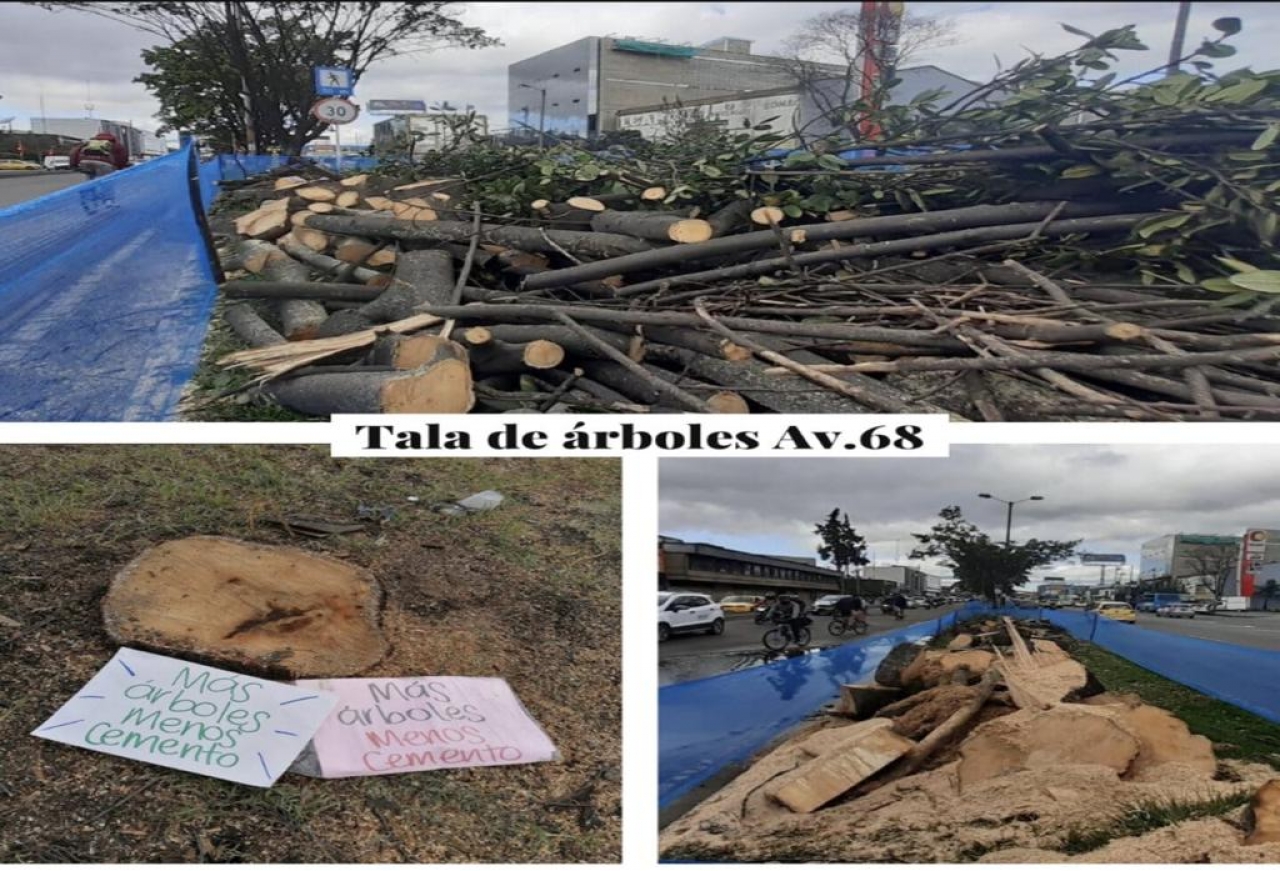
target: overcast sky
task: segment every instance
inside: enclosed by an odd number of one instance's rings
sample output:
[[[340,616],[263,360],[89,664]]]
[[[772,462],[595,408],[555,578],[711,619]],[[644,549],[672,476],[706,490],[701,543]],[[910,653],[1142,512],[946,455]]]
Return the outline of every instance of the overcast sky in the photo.
[[[850,3],[652,3],[586,2],[578,3],[457,3],[460,18],[502,40],[502,47],[470,51],[456,49],[386,61],[372,67],[358,86],[355,99],[419,99],[476,105],[495,129],[506,126],[506,68],[510,63],[586,36],[634,36],[697,44],[728,35],[754,40],[756,53],[773,53],[802,20],[816,13],[848,7]],[[39,115],[40,94],[51,117],[86,117],[89,102],[94,117],[133,122],[143,128],[156,127],[157,103],[133,79],[144,70],[139,50],[156,42],[154,37],[82,12],[49,12],[34,6],[0,3],[3,48],[0,52],[0,119],[15,115],[15,128],[25,128],[31,115]],[[1080,42],[1058,26],[1061,21],[1095,32],[1133,22],[1152,51],[1132,54],[1122,69],[1133,73],[1159,65],[1167,53],[1176,3],[910,3],[910,12],[951,18],[956,24],[957,43],[925,52],[915,62],[931,62],[970,79],[987,80],[996,70],[996,57],[1006,66],[1024,56],[1027,49],[1054,54]],[[1220,71],[1248,65],[1262,70],[1275,66],[1269,33],[1280,29],[1280,3],[1194,3],[1188,35],[1189,46],[1210,32],[1209,21],[1223,15],[1243,16],[1246,31],[1233,39],[1241,54],[1218,64]],[[373,122],[366,116],[348,128],[368,142]]]
[[[851,524],[867,541],[877,564],[913,564],[932,574],[948,575],[940,566],[907,560],[916,533],[928,531],[941,508],[953,504],[996,540],[1004,540],[1005,505],[976,495],[982,491],[1012,501],[1039,494],[1044,500],[1014,506],[1013,539],[1082,539],[1081,551],[1097,553],[1124,553],[1136,572],[1142,542],[1173,532],[1240,535],[1246,527],[1280,528],[1280,446],[952,446],[952,457],[934,459],[769,459],[661,460],[660,465],[660,533],[755,552],[814,557],[819,540],[811,530],[835,506],[849,514]],[[1062,576],[1079,583],[1097,582],[1099,569],[1074,563],[1042,569],[1032,577]]]

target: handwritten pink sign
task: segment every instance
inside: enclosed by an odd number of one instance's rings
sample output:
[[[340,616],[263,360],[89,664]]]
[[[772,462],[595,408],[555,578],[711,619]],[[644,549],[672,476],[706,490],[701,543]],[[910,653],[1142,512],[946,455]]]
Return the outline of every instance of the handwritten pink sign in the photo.
[[[297,680],[298,687],[332,693],[340,700],[312,739],[320,777],[333,778],[389,774],[438,769],[534,763],[559,759],[555,745],[523,706],[505,680],[498,678],[448,677]]]

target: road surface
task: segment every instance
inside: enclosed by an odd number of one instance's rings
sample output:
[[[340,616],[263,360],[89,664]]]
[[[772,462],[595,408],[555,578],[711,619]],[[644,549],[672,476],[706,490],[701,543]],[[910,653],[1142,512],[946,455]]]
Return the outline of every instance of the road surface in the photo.
[[[73,185],[85,180],[85,176],[78,172],[62,171],[55,174],[34,173],[30,176],[16,175],[0,177],[0,208],[18,204]]]
[[[1149,613],[1138,613],[1137,625],[1148,629],[1267,650],[1280,650],[1280,613],[1244,612],[1231,614],[1197,615],[1194,619],[1182,618],[1177,619],[1158,617]]]
[[[761,637],[771,627],[756,624],[750,616],[731,616],[726,619],[725,632],[719,636],[703,634],[675,635],[659,646],[660,686],[759,665],[767,660]],[[902,621],[879,613],[878,607],[873,608],[869,616],[870,635],[891,631],[951,612],[960,606],[952,605],[936,609],[909,609]],[[813,617],[811,647],[826,647],[863,637],[849,633],[841,637],[833,637],[826,632],[831,617]]]

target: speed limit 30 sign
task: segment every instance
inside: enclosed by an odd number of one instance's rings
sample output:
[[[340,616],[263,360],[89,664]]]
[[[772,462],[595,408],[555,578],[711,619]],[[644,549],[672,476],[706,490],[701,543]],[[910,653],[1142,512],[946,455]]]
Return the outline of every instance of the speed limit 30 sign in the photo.
[[[316,101],[311,108],[311,114],[319,120],[331,124],[339,125],[354,122],[357,118],[360,110],[353,102],[341,97],[328,97]]]

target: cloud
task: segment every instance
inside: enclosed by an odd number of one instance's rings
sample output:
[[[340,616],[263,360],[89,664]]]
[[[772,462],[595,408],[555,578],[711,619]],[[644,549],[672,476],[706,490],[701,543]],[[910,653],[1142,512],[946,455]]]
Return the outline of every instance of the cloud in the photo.
[[[424,99],[476,105],[495,129],[506,125],[506,69],[510,63],[586,36],[627,35],[698,44],[723,35],[754,40],[756,53],[776,52],[802,21],[818,13],[849,7],[851,3],[553,3],[459,3],[458,15],[466,24],[481,27],[504,42],[503,46],[479,50],[449,49],[391,59],[374,65],[359,85],[357,99]],[[20,124],[39,111],[41,93],[49,116],[84,117],[86,103],[94,104],[93,115],[154,127],[158,104],[134,78],[145,70],[139,52],[158,41],[151,36],[96,16],[69,11],[53,12],[21,4],[5,4],[5,49],[0,59],[4,95],[0,116],[17,115]],[[1059,27],[1062,20],[1093,32],[1134,22],[1152,50],[1127,57],[1120,69],[1133,73],[1161,64],[1171,34],[1174,4],[1060,3],[912,3],[910,13],[946,17],[956,22],[956,44],[925,51],[915,61],[934,63],[968,78],[984,80],[996,70],[996,55],[1005,67],[1024,56],[1027,49],[1053,54],[1080,42]],[[1238,58],[1219,63],[1225,69],[1252,63],[1267,68],[1272,56],[1267,35],[1280,26],[1280,4],[1194,3],[1187,44],[1211,33],[1209,22],[1222,15],[1241,15],[1246,30],[1231,41],[1240,49]],[[368,142],[375,119],[365,116],[349,127],[348,141]]]
[[[1006,506],[976,496],[983,491],[1013,501],[1040,494],[1045,500],[1015,505],[1012,534],[1015,539],[1082,540],[1081,551],[1124,554],[1136,567],[1142,542],[1173,532],[1238,534],[1248,527],[1280,527],[1280,446],[955,446],[950,458],[890,459],[772,459],[662,460],[660,464],[660,530],[663,534],[751,549],[756,541],[762,550],[812,556],[819,541],[812,528],[833,508],[844,510],[879,562],[906,561],[915,541],[912,534],[928,531],[943,506],[959,505],[966,516],[998,540],[1004,533]],[[1038,573],[1096,580],[1100,569],[1067,563]],[[946,573],[931,563],[934,573]]]

